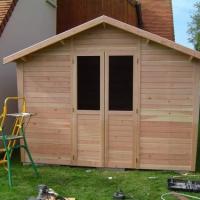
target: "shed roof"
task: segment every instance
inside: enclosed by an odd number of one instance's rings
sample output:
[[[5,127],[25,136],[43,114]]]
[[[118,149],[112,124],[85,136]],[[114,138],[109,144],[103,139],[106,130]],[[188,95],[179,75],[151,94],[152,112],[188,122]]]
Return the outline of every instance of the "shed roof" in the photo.
[[[133,34],[154,42],[158,43],[165,46],[176,50],[190,56],[191,58],[195,58],[200,59],[200,52],[193,50],[178,44],[170,40],[140,29],[136,27],[129,25],[125,23],[109,17],[103,15],[97,18],[64,32],[49,38],[32,46],[31,46],[13,54],[4,58],[3,61],[4,64],[14,61],[15,61],[28,55],[39,50],[49,46],[63,40],[81,32],[96,26],[103,23],[110,25],[115,27]]]
[[[7,22],[8,22],[11,15],[18,0],[0,0],[0,37],[2,33],[3,33],[4,29],[6,26]]]

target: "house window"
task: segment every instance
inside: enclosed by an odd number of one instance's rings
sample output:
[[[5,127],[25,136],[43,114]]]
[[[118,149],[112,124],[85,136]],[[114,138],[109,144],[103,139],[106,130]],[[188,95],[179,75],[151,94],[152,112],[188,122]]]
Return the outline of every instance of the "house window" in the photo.
[[[78,56],[77,59],[77,97],[78,95],[77,102],[77,106],[78,110],[100,110],[100,56]]]
[[[109,56],[109,110],[122,111],[129,111],[133,110],[133,56]]]

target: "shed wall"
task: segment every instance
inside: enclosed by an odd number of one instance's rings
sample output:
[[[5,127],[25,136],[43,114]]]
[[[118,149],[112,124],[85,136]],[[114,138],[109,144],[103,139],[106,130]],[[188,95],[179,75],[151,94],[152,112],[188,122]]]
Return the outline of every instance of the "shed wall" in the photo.
[[[137,167],[145,169],[171,169],[194,170],[195,160],[196,134],[194,124],[197,124],[198,117],[194,117],[194,110],[198,109],[195,103],[195,99],[198,90],[197,81],[195,77],[196,72],[192,62],[189,61],[189,57],[170,49],[154,43],[148,43],[144,40],[123,31],[107,26],[102,25],[79,34],[68,40],[64,41],[64,44],[59,43],[31,55],[24,64],[23,77],[24,77],[23,86],[24,95],[27,100],[27,105],[28,111],[38,113],[30,122],[27,134],[27,138],[35,161],[39,163],[62,164],[68,165],[73,164],[72,139],[73,134],[72,117],[72,70],[74,53],[79,51],[96,50],[106,51],[110,49],[115,50],[131,49],[140,53],[141,73],[141,81],[138,85],[140,104],[139,114],[140,120],[139,124],[140,129],[137,137]],[[87,144],[89,145],[92,141],[88,138]],[[24,161],[28,161],[26,157]]]
[[[195,84],[195,69],[192,62],[190,62],[188,57],[175,51],[162,46],[151,43],[147,45],[144,41],[141,44],[141,121],[140,144],[140,168],[174,169],[191,170],[192,162],[192,149],[194,132],[193,129],[193,116],[195,92],[193,89]]]
[[[55,45],[32,55],[28,62],[24,63],[24,95],[27,101],[27,111],[38,114],[30,120],[27,132],[27,137],[29,145],[35,161],[39,163],[62,164],[71,164],[71,154],[72,146],[71,141],[72,111],[71,80],[72,76],[71,54],[68,46]],[[27,156],[24,161],[28,161]]]

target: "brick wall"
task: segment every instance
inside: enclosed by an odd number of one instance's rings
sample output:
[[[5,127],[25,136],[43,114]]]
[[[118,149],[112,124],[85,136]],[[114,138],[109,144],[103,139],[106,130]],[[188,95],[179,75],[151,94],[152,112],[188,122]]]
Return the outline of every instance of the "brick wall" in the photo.
[[[156,34],[169,39],[172,40],[174,40],[174,27],[173,22],[172,5],[172,1],[170,0],[140,0],[142,5],[142,12],[144,24],[144,29],[148,31]]]

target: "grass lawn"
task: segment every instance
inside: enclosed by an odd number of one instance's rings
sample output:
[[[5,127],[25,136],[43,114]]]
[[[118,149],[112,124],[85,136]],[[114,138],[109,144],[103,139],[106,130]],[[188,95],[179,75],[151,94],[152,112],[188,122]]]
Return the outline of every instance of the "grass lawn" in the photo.
[[[34,177],[33,171],[30,166],[22,166],[14,162],[13,167],[13,176],[14,186],[12,190],[9,189],[7,182],[7,176],[6,172],[2,167],[0,170],[0,200],[27,200],[29,196],[37,196],[37,184],[46,184],[57,192],[63,196],[69,196],[74,197],[79,200],[112,200],[112,195],[119,187],[127,194],[134,197],[134,200],[159,200],[162,193],[168,192],[166,178],[178,174],[174,172],[156,171],[139,171],[135,170],[131,171],[118,171],[114,170],[92,169],[91,167],[88,173],[88,168],[81,168],[61,166],[42,166],[38,167],[41,176],[38,178]],[[148,178],[153,176],[157,177],[157,179],[150,179]],[[113,179],[109,181],[108,177],[113,177]],[[196,196],[200,197],[200,194],[193,194]],[[176,198],[166,198],[171,200]]]

